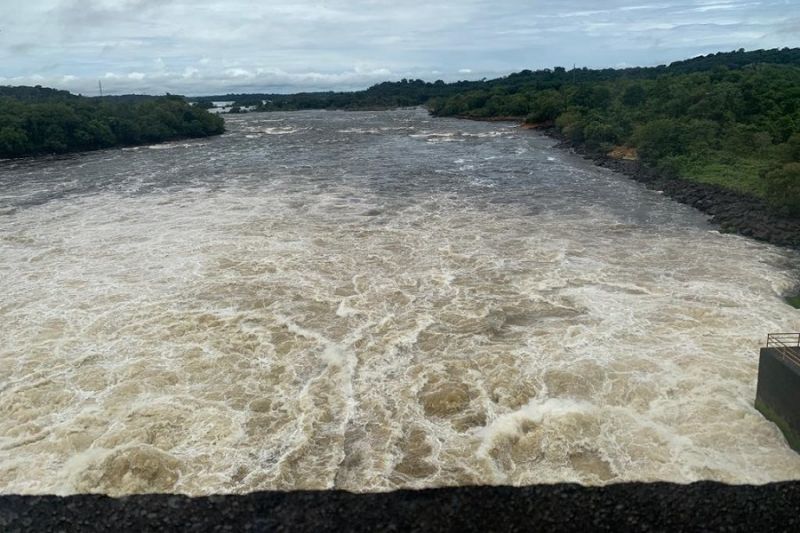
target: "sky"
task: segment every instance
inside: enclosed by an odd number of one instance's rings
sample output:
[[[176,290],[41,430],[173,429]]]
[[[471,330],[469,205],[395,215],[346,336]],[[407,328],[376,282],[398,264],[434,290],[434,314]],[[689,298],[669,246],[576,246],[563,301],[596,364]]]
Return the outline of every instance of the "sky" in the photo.
[[[315,90],[351,90],[403,78],[449,81],[498,77],[525,68],[650,66],[719,51],[800,46],[800,0],[739,1],[735,0],[549,0],[0,0],[0,85],[43,85],[95,96],[100,80],[106,94],[136,93],[201,95],[235,92],[293,92]]]

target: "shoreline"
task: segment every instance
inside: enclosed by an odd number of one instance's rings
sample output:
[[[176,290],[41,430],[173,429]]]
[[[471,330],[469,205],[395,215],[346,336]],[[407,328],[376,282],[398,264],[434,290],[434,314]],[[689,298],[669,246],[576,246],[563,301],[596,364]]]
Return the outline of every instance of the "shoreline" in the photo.
[[[624,175],[628,178],[644,184],[648,189],[660,191],[669,198],[694,208],[710,216],[710,222],[720,227],[720,232],[736,234],[800,252],[800,218],[789,218],[774,213],[763,200],[714,185],[700,183],[680,178],[667,178],[637,160],[616,159],[602,153],[591,152],[581,145],[571,142],[557,131],[552,123],[528,124],[518,117],[505,116],[499,117],[453,116],[458,119],[487,122],[517,122],[520,129],[533,131],[557,141],[556,148],[568,150],[599,166]]]
[[[552,121],[531,124],[518,117],[490,117],[454,116],[449,118],[487,122],[515,122],[519,129],[532,131],[557,141],[554,147],[572,152],[599,167],[606,168],[645,185],[648,189],[662,192],[668,198],[696,209],[710,217],[709,222],[718,226],[722,233],[732,233],[770,244],[796,252],[800,251],[800,218],[791,218],[778,215],[761,199],[726,189],[720,186],[700,183],[676,177],[670,178],[662,176],[655,170],[646,166],[640,160],[617,159],[603,153],[591,152],[584,147],[568,140],[556,129]],[[782,297],[786,304],[800,310],[800,280],[797,286]],[[443,119],[448,117],[433,115]]]
[[[62,152],[49,152],[35,153],[18,156],[4,158],[0,158],[0,165],[7,163],[13,163],[25,161],[50,160],[56,158],[67,158],[86,155],[109,150],[121,150],[127,148],[136,148],[160,145],[183,141],[194,141],[211,138],[222,135],[227,132],[223,132],[199,136],[179,136],[151,142],[128,143],[85,150],[70,150]]]
[[[778,246],[800,251],[800,220],[781,216],[774,213],[763,200],[714,185],[700,183],[680,178],[667,178],[637,160],[616,159],[601,153],[591,153],[582,146],[568,141],[552,127],[542,128],[526,127],[523,123],[520,127],[538,132],[557,141],[556,148],[569,150],[600,167],[609,169],[645,185],[648,189],[661,191],[665,196],[678,202],[693,207],[710,216],[710,222],[719,226],[723,233],[733,233]]]
[[[680,531],[693,530],[758,531],[785,531],[798,527],[797,504],[800,499],[800,481],[777,482],[764,485],[729,485],[717,482],[704,481],[685,485],[665,482],[643,483],[624,483],[595,487],[566,483],[517,487],[503,486],[473,486],[358,494],[339,490],[282,492],[276,491],[195,497],[173,494],[145,494],[114,498],[97,494],[86,494],[63,497],[0,495],[0,530],[7,531],[211,531],[530,531]]]
[[[709,222],[718,226],[722,233],[732,233],[794,251],[800,251],[800,220],[776,215],[763,200],[714,185],[699,183],[680,178],[667,178],[637,160],[617,159],[601,153],[589,153],[586,149],[567,140],[551,126],[544,128],[523,124],[519,127],[538,132],[557,141],[556,148],[568,150],[602,168],[606,168],[645,185],[648,189],[660,191],[667,197],[682,204],[690,206],[709,216]],[[785,303],[794,309],[800,309],[800,280],[797,286],[782,296]]]

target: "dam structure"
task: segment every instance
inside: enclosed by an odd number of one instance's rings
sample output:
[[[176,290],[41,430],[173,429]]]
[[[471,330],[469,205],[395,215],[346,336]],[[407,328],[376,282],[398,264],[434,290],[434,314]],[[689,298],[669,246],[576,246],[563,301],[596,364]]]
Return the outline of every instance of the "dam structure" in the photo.
[[[800,454],[800,333],[777,333],[768,335],[767,344],[760,352],[758,379],[755,407],[767,418],[778,426],[792,448]]]

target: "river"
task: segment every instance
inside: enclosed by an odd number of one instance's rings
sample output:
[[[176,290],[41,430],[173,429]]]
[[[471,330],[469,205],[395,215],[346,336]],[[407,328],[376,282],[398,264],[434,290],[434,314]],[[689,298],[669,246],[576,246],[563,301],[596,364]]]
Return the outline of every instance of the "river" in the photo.
[[[567,481],[596,485],[629,480],[688,482],[703,479],[749,484],[800,478],[800,461],[776,428],[753,409],[759,347],[769,332],[798,330],[799,315],[780,296],[795,285],[800,257],[785,250],[714,230],[703,214],[552,146],[554,141],[512,125],[429,118],[421,109],[384,112],[303,112],[229,117],[227,134],[216,138],[0,164],[0,493],[140,492],[223,493],[271,489],[342,489],[364,491],[474,484],[525,484]]]

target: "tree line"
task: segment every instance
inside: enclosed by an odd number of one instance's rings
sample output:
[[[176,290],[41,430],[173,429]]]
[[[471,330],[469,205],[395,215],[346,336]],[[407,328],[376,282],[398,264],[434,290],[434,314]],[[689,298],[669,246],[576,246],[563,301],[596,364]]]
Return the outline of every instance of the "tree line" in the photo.
[[[481,82],[465,81],[447,84],[440,80],[433,82],[426,82],[420,79],[411,80],[405,79],[397,82],[383,82],[362,91],[346,92],[307,92],[291,94],[258,93],[252,94],[230,94],[198,97],[194,99],[198,105],[206,107],[213,101],[222,101],[233,102],[232,108],[254,108],[254,111],[291,111],[315,109],[344,110],[380,110],[423,105],[434,97],[447,96],[458,92],[480,87]]]
[[[153,97],[133,95],[118,97],[90,98],[36,86],[38,87],[0,87],[0,159],[45,154],[56,154],[129,145],[147,144],[182,138],[204,137],[224,133],[224,122],[222,118],[189,104],[183,97],[169,95],[161,97]]]

